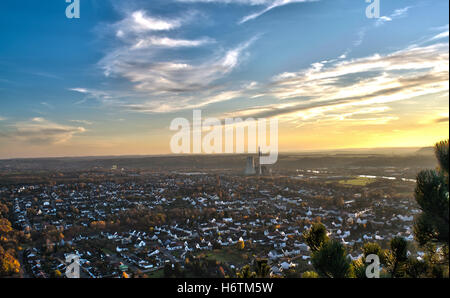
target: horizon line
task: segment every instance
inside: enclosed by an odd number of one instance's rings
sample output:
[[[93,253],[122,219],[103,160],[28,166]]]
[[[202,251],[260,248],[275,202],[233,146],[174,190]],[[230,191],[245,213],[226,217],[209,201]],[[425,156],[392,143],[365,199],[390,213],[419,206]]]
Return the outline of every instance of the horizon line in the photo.
[[[205,153],[189,154],[178,154],[164,153],[162,154],[135,154],[101,155],[97,155],[61,156],[19,157],[0,158],[0,161],[17,160],[42,159],[65,159],[88,158],[124,158],[129,157],[134,158],[157,157],[172,157],[207,156],[218,156],[247,155],[251,155],[254,153],[217,153],[209,154]],[[327,149],[316,149],[294,150],[290,150],[278,151],[278,154],[312,154],[325,153],[343,151],[352,151],[375,150],[418,150],[428,148],[433,148],[433,146],[427,146],[423,147],[419,146],[413,146],[411,147],[373,147],[351,148]]]

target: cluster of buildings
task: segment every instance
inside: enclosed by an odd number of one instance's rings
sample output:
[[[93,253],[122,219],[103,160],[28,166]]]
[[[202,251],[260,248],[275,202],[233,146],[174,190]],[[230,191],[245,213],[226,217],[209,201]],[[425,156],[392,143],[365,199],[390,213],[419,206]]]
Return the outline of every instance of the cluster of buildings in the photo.
[[[311,253],[302,236],[316,220],[326,225],[330,237],[340,241],[349,247],[350,258],[358,258],[363,243],[374,241],[386,244],[391,238],[398,235],[413,241],[412,222],[415,214],[419,211],[412,198],[395,196],[389,192],[389,188],[375,189],[368,187],[335,187],[315,181],[300,180],[295,177],[269,177],[226,175],[219,176],[202,173],[167,173],[142,176],[135,174],[126,182],[79,183],[47,185],[27,185],[3,187],[2,194],[11,197],[15,219],[14,226],[28,234],[43,233],[51,226],[66,236],[62,239],[52,240],[60,249],[51,252],[49,257],[43,246],[31,246],[24,254],[23,261],[28,263],[28,274],[38,277],[45,277],[54,270],[65,271],[65,254],[76,253],[82,261],[82,273],[92,277],[103,277],[118,276],[124,271],[151,273],[163,268],[166,263],[183,263],[187,257],[196,255],[202,252],[235,247],[241,242],[258,257],[269,259],[273,274],[282,274],[283,270],[294,267],[300,262],[309,264]],[[120,229],[114,231],[108,224],[134,210],[153,212],[168,212],[175,209],[190,210],[193,215],[188,217],[171,215],[159,224],[139,228],[120,223]],[[93,223],[103,222],[107,226],[100,228],[93,227]],[[230,262],[231,268],[239,268],[242,264]],[[81,228],[79,235],[72,235],[75,227]],[[42,270],[44,254],[47,270]],[[340,204],[335,203],[339,197],[344,201]]]

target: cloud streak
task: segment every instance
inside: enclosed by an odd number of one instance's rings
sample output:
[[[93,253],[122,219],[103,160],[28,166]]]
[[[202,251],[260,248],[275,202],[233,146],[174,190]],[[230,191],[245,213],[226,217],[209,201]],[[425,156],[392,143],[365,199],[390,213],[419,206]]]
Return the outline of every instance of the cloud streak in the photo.
[[[340,111],[339,115],[346,115],[351,108],[356,111],[353,115],[358,114],[360,110],[380,113],[388,110],[377,110],[387,104],[415,97],[448,91],[448,81],[449,77],[448,68],[448,44],[441,43],[423,47],[412,47],[386,55],[377,54],[367,57],[344,61],[321,63],[314,63],[310,68],[293,73],[283,73],[274,77],[271,83],[266,85],[255,97],[269,96],[279,99],[281,103],[257,107],[238,111],[233,115],[259,118],[282,117],[294,121],[307,121],[311,119],[319,119],[328,115],[333,115],[336,111]],[[368,110],[364,107],[374,107],[376,110]],[[395,116],[386,119],[395,120]],[[344,118],[348,120],[348,114]],[[334,119],[339,120],[339,116]]]
[[[106,76],[124,79],[134,85],[134,90],[127,94],[118,96],[117,92],[94,90],[78,87],[70,90],[86,95],[82,102],[90,98],[94,98],[106,104],[118,105],[122,108],[134,111],[143,111],[149,113],[165,113],[191,107],[198,107],[235,98],[238,94],[216,82],[226,77],[239,67],[249,54],[248,48],[260,37],[256,36],[231,48],[213,50],[210,55],[188,59],[184,56],[167,58],[167,51],[172,49],[189,48],[195,48],[215,44],[215,40],[208,37],[202,37],[195,39],[172,38],[168,35],[173,28],[182,29],[188,22],[190,13],[175,19],[180,21],[158,18],[158,21],[171,25],[154,24],[154,17],[150,18],[147,14],[139,10],[139,14],[131,12],[126,15],[123,20],[108,26],[109,30],[113,28],[115,41],[119,41],[119,46],[110,49],[98,64]],[[154,33],[156,29],[164,30],[164,36]],[[120,97],[125,100],[116,100]]]
[[[313,2],[316,0],[277,0],[275,1],[268,1],[266,8],[262,10],[244,17],[239,21],[239,25],[255,19],[272,10],[276,8],[290,4],[296,3]]]
[[[249,15],[243,17],[238,23],[242,24],[255,19],[261,16],[274,9],[287,5],[296,3],[315,2],[320,0],[177,0],[178,2],[191,3],[214,3],[231,4],[235,4],[251,6],[260,6],[264,7],[264,8],[256,12]]]
[[[197,47],[205,45],[209,43],[213,43],[215,41],[208,38],[204,38],[196,40],[173,39],[166,37],[150,37],[146,38],[139,39],[137,43],[131,49],[143,49],[153,47],[177,48],[182,47]]]
[[[241,62],[247,48],[253,43],[253,39],[227,51],[221,55],[217,55],[197,64],[183,60],[154,62],[150,59],[128,52],[123,52],[110,55],[101,60],[101,64],[107,74],[126,78],[135,85],[137,90],[160,94],[163,93],[175,93],[199,91],[209,89],[211,83],[227,75],[237,67]]]
[[[10,139],[31,144],[44,145],[65,143],[69,140],[76,134],[84,133],[86,129],[82,127],[78,127],[58,124],[43,118],[34,118],[27,121],[18,122],[10,126],[11,130],[5,134]]]
[[[412,7],[411,6],[407,6],[407,7],[402,8],[394,10],[395,11],[388,16],[382,16],[376,20],[375,26],[380,26],[387,22],[389,22],[395,19],[406,17],[408,12]]]
[[[126,34],[135,33],[140,33],[152,31],[167,31],[175,29],[180,27],[186,21],[182,18],[172,19],[167,19],[154,17],[148,15],[146,11],[142,10],[138,10],[133,12],[129,15],[123,20],[113,26],[117,28],[117,32],[116,33],[118,37],[122,37]]]

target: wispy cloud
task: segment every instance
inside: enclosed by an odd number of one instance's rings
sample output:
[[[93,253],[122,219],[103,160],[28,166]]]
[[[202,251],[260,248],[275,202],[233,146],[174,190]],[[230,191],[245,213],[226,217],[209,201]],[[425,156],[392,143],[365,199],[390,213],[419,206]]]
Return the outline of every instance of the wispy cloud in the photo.
[[[75,88],[71,90],[84,94],[86,98],[93,98],[129,111],[149,113],[167,113],[182,110],[204,107],[213,104],[239,98],[255,99],[260,98],[275,98],[286,102],[237,111],[242,115],[251,115],[269,117],[276,117],[280,115],[300,115],[306,119],[326,114],[331,115],[339,109],[353,107],[341,120],[350,121],[356,117],[361,121],[360,115],[378,114],[376,118],[366,117],[367,122],[378,118],[378,123],[384,123],[395,120],[395,116],[382,114],[388,111],[385,104],[404,99],[449,89],[444,83],[448,78],[448,72],[444,66],[448,65],[448,44],[437,44],[426,47],[414,46],[404,50],[385,55],[376,54],[368,57],[348,60],[345,54],[336,59],[314,63],[307,69],[296,72],[278,74],[269,84],[253,81],[235,86],[228,86],[221,81],[233,72],[248,55],[248,49],[257,37],[226,50],[216,50],[211,55],[191,60],[184,57],[169,59],[162,49],[203,46],[217,42],[207,37],[199,37],[195,39],[180,39],[180,30],[191,21],[189,13],[171,18],[163,18],[152,16],[143,10],[128,12],[123,20],[109,26],[115,30],[115,39],[122,42],[120,46],[110,50],[99,63],[105,75],[124,79],[133,84],[134,89],[117,101],[118,96],[112,91],[107,92],[82,88]],[[241,21],[246,22],[274,8],[292,3],[307,2],[306,0],[285,1],[253,0],[176,0],[180,2],[194,2],[235,4],[265,7],[260,12],[246,17]],[[389,16],[385,16],[370,26],[379,26],[386,22],[406,16],[411,7],[405,7],[393,11]],[[353,46],[358,46],[365,37],[367,28],[362,28]],[[178,32],[177,39],[169,36],[175,28]],[[376,105],[376,109],[365,109],[366,105]],[[378,105],[384,108],[380,111]]]
[[[435,119],[435,123],[444,123],[449,122],[449,118],[448,116],[446,117],[442,117]]]
[[[202,108],[214,103],[232,100],[245,94],[239,90],[233,91],[226,91],[199,93],[197,96],[184,98],[175,97],[165,101],[146,101],[139,103],[126,103],[122,105],[122,108],[132,111],[143,113],[168,113],[182,110],[186,110]]]
[[[394,10],[395,11],[388,16],[382,16],[376,20],[375,26],[380,26],[387,22],[389,22],[395,19],[406,17],[408,12],[412,7],[410,6],[408,6],[406,7]]]
[[[117,102],[119,97],[123,97],[124,96],[122,92],[120,93],[114,92],[117,94],[112,94],[112,92],[95,89],[85,88],[70,88],[69,91],[71,91],[82,94],[84,98],[74,103],[77,105],[84,103],[89,100],[91,99],[96,100],[102,103],[103,104],[108,105],[113,104]]]
[[[242,92],[230,90],[230,86],[217,81],[224,79],[243,63],[249,55],[249,47],[260,37],[258,35],[232,47],[221,46],[216,40],[208,37],[201,37],[190,39],[180,37],[183,33],[186,26],[193,22],[193,16],[201,14],[194,11],[181,12],[179,16],[171,18],[151,16],[143,10],[126,12],[123,20],[114,24],[106,25],[102,32],[109,32],[115,46],[107,49],[104,57],[99,61],[98,65],[103,71],[106,77],[123,79],[131,84],[135,88],[129,89],[126,93],[112,90],[103,90],[80,87],[69,89],[85,96],[79,103],[83,103],[89,99],[95,99],[106,105],[136,112],[155,113],[166,113],[190,108],[203,107],[210,104],[228,100],[238,97]],[[168,56],[168,51],[187,47],[191,48],[202,47],[211,54],[189,58],[180,51],[174,51]],[[176,38],[170,36],[176,28]],[[206,46],[214,45],[215,49]]]
[[[136,10],[134,11],[130,11],[124,12],[124,18],[117,22],[109,25],[99,30],[105,33],[111,33],[120,40],[126,42],[132,42],[146,37],[157,36],[154,34],[166,34],[176,29],[179,29],[199,18],[200,14],[196,11],[192,10],[186,11],[175,17],[167,17],[151,16],[146,10]]]
[[[439,39],[448,38],[449,36],[449,31],[447,28],[447,31],[442,32],[434,36],[429,40],[431,41],[437,40]]]
[[[392,19],[393,18],[397,18],[406,16],[408,12],[411,7],[412,6],[408,6],[403,8],[397,9],[391,14]]]
[[[382,16],[378,18],[377,19],[377,20],[375,24],[377,25],[375,26],[380,26],[387,22],[393,21],[392,20],[392,18],[387,16]]]
[[[117,40],[123,44],[118,47],[114,53],[117,54],[134,51],[137,55],[141,52],[138,50],[149,50],[158,48],[199,47],[215,41],[208,37],[202,37],[194,40],[174,38],[167,35],[174,30],[181,30],[186,25],[199,18],[200,14],[198,12],[191,10],[180,13],[177,17],[167,17],[151,16],[144,10],[120,12],[124,14],[123,19],[115,23],[104,26],[98,28],[97,31],[103,35],[113,37],[117,43]]]
[[[78,127],[58,124],[43,118],[34,118],[27,121],[18,122],[10,126],[10,131],[6,133],[7,137],[17,141],[35,144],[57,144],[66,142],[72,138],[76,134],[82,133],[86,131],[86,129],[82,127]]]
[[[241,24],[257,18],[270,11],[276,8],[290,4],[295,3],[312,2],[316,0],[276,0],[274,1],[267,1],[266,7],[262,10],[244,17],[238,22]]]
[[[362,28],[357,32],[358,37],[353,43],[354,46],[357,47],[361,45],[364,39],[366,34],[367,28]],[[345,58],[346,55],[345,54],[343,58]]]
[[[216,55],[197,64],[192,63],[181,59],[172,61],[164,61],[156,62],[152,59],[145,59],[145,57],[127,52],[121,52],[118,56],[117,53],[106,56],[100,64],[108,75],[112,75],[125,78],[134,83],[138,90],[157,93],[166,92],[176,93],[192,91],[199,91],[208,89],[210,84],[216,80],[223,77],[228,74],[238,66],[241,62],[246,49],[253,43],[253,39],[240,45],[221,54]]]
[[[126,34],[133,33],[139,33],[151,31],[165,31],[172,30],[178,28],[183,24],[184,20],[183,18],[172,19],[149,16],[146,11],[142,10],[138,10],[133,12],[124,19],[118,23],[113,26],[117,28],[116,33],[118,37],[122,37]]]
[[[214,54],[201,60],[197,59],[193,62],[183,57],[167,59],[164,50],[168,48],[198,47],[216,42],[207,36],[196,39],[185,39],[156,35],[147,31],[162,30],[168,31],[186,24],[193,13],[188,12],[184,15],[173,20],[150,17],[143,11],[132,12],[121,21],[110,26],[116,30],[116,38],[124,43],[111,51],[98,63],[107,76],[113,76],[125,78],[134,84],[137,90],[154,93],[170,92],[175,93],[208,89],[210,84],[216,80],[228,74],[239,65],[248,46],[252,43],[253,39],[226,51],[218,51]],[[78,88],[77,92],[86,93],[82,88]]]
[[[337,61],[330,63],[314,63],[310,68],[292,73],[282,73],[274,77],[272,82],[259,90],[261,96],[271,96],[280,100],[280,103],[263,106],[256,106],[250,109],[237,111],[234,116],[259,117],[282,117],[295,121],[309,121],[313,119],[322,119],[332,116],[334,120],[342,120],[352,118],[356,115],[373,113],[382,114],[388,110],[387,104],[420,96],[443,92],[448,92],[448,81],[449,77],[448,68],[448,44],[441,43],[423,47],[411,47],[386,55],[377,54],[367,57],[343,61]],[[395,116],[389,115],[384,115],[375,119],[396,120]]]
[[[83,124],[88,125],[93,125],[93,122],[85,120],[70,120],[70,122]]]
[[[215,41],[209,38],[204,38],[196,40],[173,39],[166,37],[150,37],[144,38],[138,40],[136,44],[131,49],[142,49],[152,47],[164,47],[169,48],[190,47],[197,47],[205,45],[209,43],[213,43]]]
[[[313,2],[320,0],[176,0],[179,2],[192,3],[196,2],[201,3],[214,3],[235,4],[253,6],[260,6],[264,7],[264,8],[256,12],[246,16],[242,18],[239,22],[240,25],[251,20],[255,19],[272,10],[276,8],[290,4],[296,3]]]
[[[48,108],[53,110],[54,108],[55,107],[51,104],[46,102],[41,102],[41,106],[42,105]]]
[[[413,6],[408,6],[406,7],[394,10],[389,16],[382,16],[379,18],[375,19],[375,23],[374,23],[369,26],[365,26],[360,28],[357,32],[357,37],[353,43],[354,48],[355,47],[359,47],[363,42],[369,30],[373,28],[374,27],[379,27],[385,24],[385,23],[393,21],[395,19],[406,17],[408,12],[412,7]],[[340,58],[341,59],[345,59],[347,56],[352,50],[350,47]]]
[[[122,43],[117,47],[111,48],[98,64],[103,69],[105,76],[125,79],[134,86],[134,90],[121,97],[128,99],[124,101],[117,101],[118,96],[111,91],[92,90],[87,88],[74,88],[70,90],[86,95],[83,101],[89,98],[95,98],[105,103],[118,105],[123,108],[138,111],[159,113],[174,111],[184,108],[203,106],[231,98],[235,98],[236,94],[217,84],[216,81],[225,78],[243,62],[248,55],[248,49],[258,37],[257,36],[228,49],[219,48],[211,51],[210,55],[190,59],[185,56],[167,58],[167,49],[187,47],[198,47],[216,43],[214,39],[207,37],[201,37],[194,39],[173,38],[169,36],[156,35],[150,30],[142,30],[141,25],[136,27],[136,12],[130,12],[123,20],[108,27],[117,31],[113,38]],[[176,26],[184,26],[190,17],[182,16],[171,26],[158,26],[169,31]],[[138,15],[148,19],[148,15],[142,12]],[[165,18],[159,20],[169,23]]]
[[[445,25],[436,27],[432,27],[431,30],[438,31],[448,31],[449,29],[449,24],[447,24]]]

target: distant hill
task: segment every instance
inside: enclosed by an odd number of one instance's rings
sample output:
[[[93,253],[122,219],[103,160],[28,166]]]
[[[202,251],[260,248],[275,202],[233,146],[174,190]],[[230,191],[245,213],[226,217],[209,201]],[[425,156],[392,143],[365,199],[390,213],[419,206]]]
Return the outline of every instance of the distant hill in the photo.
[[[96,168],[111,169],[115,164],[119,168],[152,170],[157,171],[168,171],[185,170],[192,171],[215,170],[232,170],[240,172],[245,166],[247,155],[197,155],[177,156],[124,157],[55,158],[0,160],[0,175],[2,171],[27,170],[43,171],[50,170],[84,170]],[[323,168],[340,168],[345,169],[367,167],[375,167],[380,168],[387,167],[410,168],[432,168],[436,167],[436,160],[431,149],[421,154],[419,159],[417,154],[394,155],[390,154],[376,154],[336,152],[332,154],[319,153],[311,154],[289,154],[283,153],[279,155],[278,162],[271,168],[281,171],[287,170]]]
[[[423,148],[422,148],[416,151],[416,154],[421,155],[434,155],[434,147],[425,147]]]
[[[316,154],[339,155],[352,155],[356,154],[359,155],[363,154],[376,155],[415,155],[417,151],[421,149],[420,147],[382,147],[378,148],[360,148],[338,149],[333,149],[317,151],[318,150],[299,151],[301,152],[289,151],[283,153],[290,154],[298,154],[302,155],[309,154]]]

